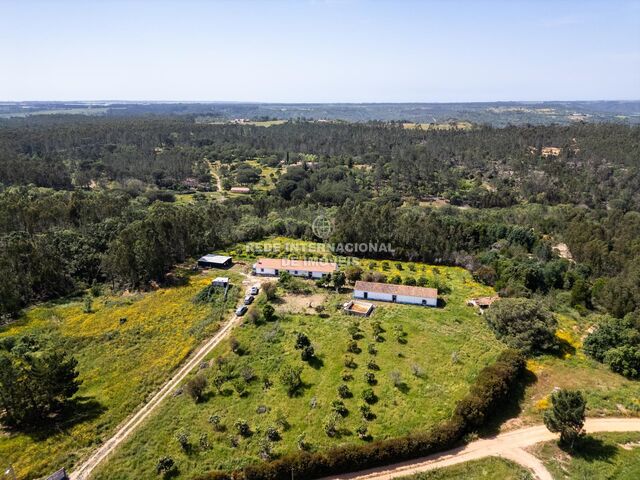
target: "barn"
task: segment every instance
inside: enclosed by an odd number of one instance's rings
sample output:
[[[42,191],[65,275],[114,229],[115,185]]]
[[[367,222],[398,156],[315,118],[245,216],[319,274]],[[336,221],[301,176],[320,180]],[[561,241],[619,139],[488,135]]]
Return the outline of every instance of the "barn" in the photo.
[[[429,306],[437,306],[437,301],[438,293],[437,289],[413,286],[361,281],[357,281],[354,287],[353,298],[384,301],[388,302]]]
[[[232,262],[232,258],[228,256],[219,255],[213,254],[208,254],[198,259],[197,265],[201,268],[227,268],[231,266]]]
[[[253,266],[253,271],[255,275],[278,276],[282,271],[286,271],[294,276],[318,279],[337,271],[337,264],[318,260],[302,260],[282,259],[260,258]]]

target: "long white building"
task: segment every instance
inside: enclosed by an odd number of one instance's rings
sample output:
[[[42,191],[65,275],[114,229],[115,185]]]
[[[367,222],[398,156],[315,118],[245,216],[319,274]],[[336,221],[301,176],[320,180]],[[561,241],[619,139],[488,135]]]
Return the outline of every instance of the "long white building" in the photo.
[[[260,258],[253,266],[253,271],[255,275],[278,276],[282,271],[286,271],[294,276],[317,279],[333,273],[337,271],[337,263],[312,260],[295,260],[283,258],[284,259]]]
[[[376,300],[397,303],[410,304],[428,306],[437,306],[437,301],[438,293],[437,289],[413,286],[401,285],[373,282],[357,281],[354,288],[353,297],[361,299]]]

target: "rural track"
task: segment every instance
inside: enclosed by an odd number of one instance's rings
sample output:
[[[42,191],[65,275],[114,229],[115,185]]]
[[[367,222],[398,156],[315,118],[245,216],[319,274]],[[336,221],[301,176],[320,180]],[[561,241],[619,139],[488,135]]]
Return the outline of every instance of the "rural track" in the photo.
[[[230,320],[210,339],[189,356],[186,361],[171,377],[152,398],[121,425],[112,436],[95,450],[92,455],[71,472],[69,476],[71,480],[87,480],[95,468],[103,461],[142,424],[165,399],[170,396],[191,371],[196,368],[209,353],[221,342],[241,319],[234,313]],[[253,284],[249,276],[242,273],[247,279],[241,283],[248,281],[249,287]],[[256,279],[255,283],[259,283],[261,279]]]
[[[548,431],[544,425],[537,425],[500,434],[494,437],[478,440],[457,448],[413,460],[356,472],[342,474],[323,478],[322,480],[389,480],[435,469],[492,456],[503,457],[521,465],[531,471],[538,480],[554,480],[541,461],[523,449],[535,444],[556,439],[557,435]],[[585,423],[585,429],[588,433],[603,432],[619,432],[640,431],[640,418],[588,418]]]

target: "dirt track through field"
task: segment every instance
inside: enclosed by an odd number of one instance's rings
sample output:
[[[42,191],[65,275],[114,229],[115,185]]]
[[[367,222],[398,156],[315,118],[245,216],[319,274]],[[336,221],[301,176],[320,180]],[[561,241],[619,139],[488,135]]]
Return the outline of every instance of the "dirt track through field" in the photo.
[[[535,444],[556,439],[557,435],[548,431],[544,425],[539,425],[507,432],[490,438],[478,440],[458,448],[409,461],[362,471],[328,477],[322,480],[388,480],[457,464],[490,456],[499,456],[515,462],[532,471],[538,480],[553,480],[551,475],[539,459],[538,459],[523,449]],[[591,418],[586,420],[585,427],[587,433],[640,431],[640,418]]]
[[[198,366],[202,361],[229,333],[239,321],[239,317],[234,314],[230,320],[209,340],[191,355],[188,359],[147,403],[117,429],[113,436],[105,442],[87,459],[76,468],[70,475],[70,480],[84,480],[89,478],[93,470],[103,461],[126,439],[130,436],[155,409],[168,397],[173,393],[190,372]],[[243,283],[248,288],[261,280],[252,281],[249,276]]]

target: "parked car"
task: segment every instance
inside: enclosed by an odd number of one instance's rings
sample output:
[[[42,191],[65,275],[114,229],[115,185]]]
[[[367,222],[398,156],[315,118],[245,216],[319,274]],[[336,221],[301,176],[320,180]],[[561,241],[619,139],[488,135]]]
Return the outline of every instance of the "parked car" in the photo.
[[[251,304],[253,302],[254,298],[252,295],[247,295],[244,299],[244,304],[247,305]]]
[[[259,292],[259,287],[257,286],[252,286],[250,292],[251,295],[257,295]]]
[[[248,309],[247,306],[243,305],[238,308],[237,309],[235,313],[238,316],[242,316],[246,313]]]

